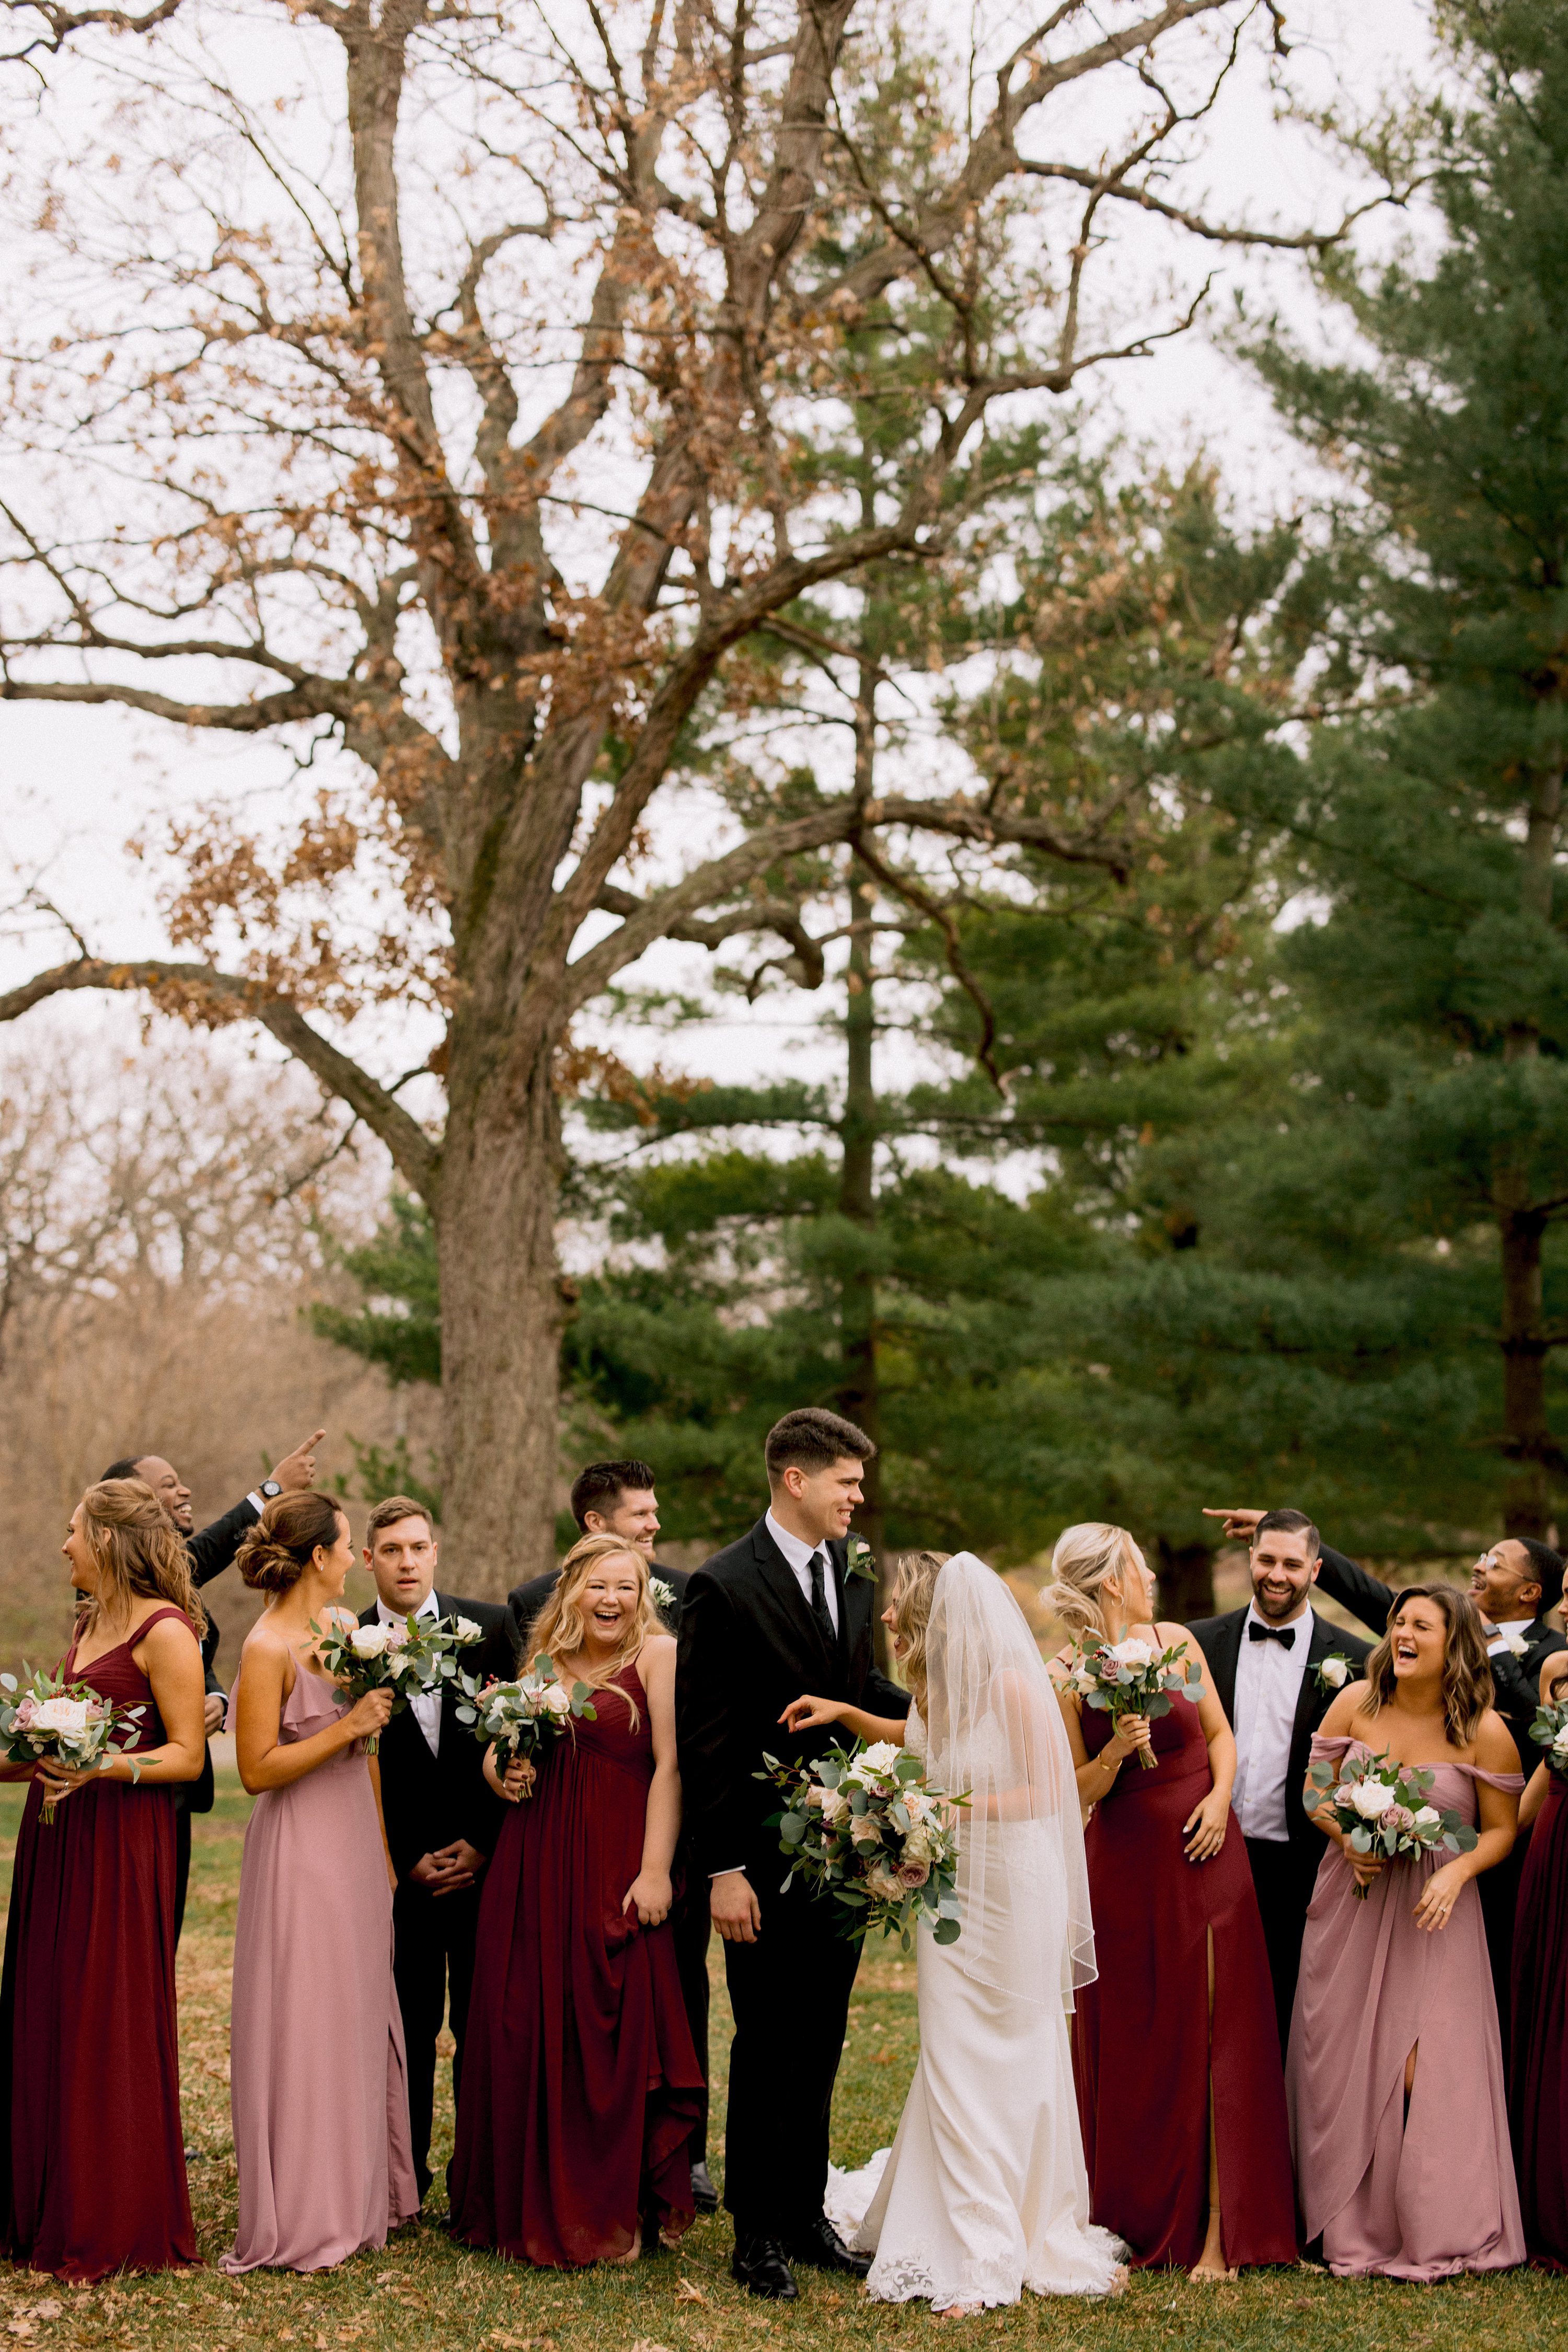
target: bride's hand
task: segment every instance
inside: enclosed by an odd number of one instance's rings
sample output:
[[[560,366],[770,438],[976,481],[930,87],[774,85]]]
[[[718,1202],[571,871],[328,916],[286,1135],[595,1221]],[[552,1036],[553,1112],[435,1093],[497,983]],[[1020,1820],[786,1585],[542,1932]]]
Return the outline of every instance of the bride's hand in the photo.
[[[845,1711],[843,1703],[810,1696],[803,1696],[788,1705],[778,1721],[793,1734],[805,1730],[830,1725],[840,1720]]]

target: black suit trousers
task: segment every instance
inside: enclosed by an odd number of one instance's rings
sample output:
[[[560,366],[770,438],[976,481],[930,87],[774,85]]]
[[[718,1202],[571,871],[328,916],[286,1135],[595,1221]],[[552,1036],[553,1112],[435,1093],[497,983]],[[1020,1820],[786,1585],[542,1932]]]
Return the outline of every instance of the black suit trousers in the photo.
[[[454,2103],[459,2091],[463,2044],[475,1960],[479,1888],[436,1899],[416,1882],[404,1880],[394,1898],[394,1970],[405,2034],[413,2158],[421,2197],[431,2184],[428,2157],[432,2127],[437,2037],[447,2011],[456,2047],[452,2063]]]
[[[703,2083],[699,2116],[690,2136],[689,2151],[692,2165],[707,2162],[710,2004],[708,1955],[711,1933],[708,1882],[693,1872],[689,1858],[686,1885],[676,1904],[670,1924],[682,1998]]]
[[[1478,1884],[1500,2032],[1505,2074],[1510,2063],[1511,2021],[1511,1982],[1515,1917],[1522,1874],[1531,1832],[1529,1828],[1521,1832],[1510,1853],[1500,1864],[1480,1874]]]
[[[762,1906],[763,1925],[755,1944],[725,1943],[726,1976],[734,2019],[725,2139],[725,2201],[739,2238],[753,2233],[791,2241],[821,2217],[827,2174],[831,2103],[860,1948],[837,1933],[840,1906],[812,1897],[797,1884],[781,1895],[762,1891],[781,1869],[777,1860],[747,1873]]]
[[[1281,2055],[1286,2052],[1300,1968],[1306,1916],[1322,1854],[1290,1841],[1246,1840],[1271,1974]]]

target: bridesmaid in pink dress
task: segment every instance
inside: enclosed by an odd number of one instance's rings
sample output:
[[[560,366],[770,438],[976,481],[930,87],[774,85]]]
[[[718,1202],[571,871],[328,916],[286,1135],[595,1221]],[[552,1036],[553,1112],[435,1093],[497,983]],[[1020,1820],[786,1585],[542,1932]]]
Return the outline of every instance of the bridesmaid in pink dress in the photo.
[[[310,1622],[324,1622],[353,1562],[347,1519],[332,1498],[310,1492],[277,1497],[242,1545],[237,1562],[247,1583],[274,1596],[246,1642],[230,1708],[242,1782],[258,1796],[245,1843],[236,1935],[231,2036],[231,2099],[238,2182],[237,2236],[220,2265],[233,2274],[266,2265],[315,2272],[385,2243],[389,2229],[416,2215],[420,2202],[412,2159],[402,2023],[393,1977],[392,1875],[381,1818],[377,1769],[359,1744],[389,1719],[390,1694],[375,1691],[353,1705],[318,1668]]]
[[[1526,2249],[1512,2163],[1498,2017],[1476,1879],[1512,1849],[1521,1781],[1511,1736],[1490,1706],[1491,1684],[1479,1615],[1467,1595],[1446,1588],[1409,1588],[1401,1597],[1385,1636],[1366,1660],[1367,1678],[1339,1694],[1312,1744],[1312,1755],[1336,1763],[1356,1749],[1436,1770],[1428,1801],[1480,1826],[1472,1853],[1380,1862],[1351,1853],[1339,1831],[1319,1819],[1330,1840],[1309,1909],[1287,2069],[1296,2170],[1308,2241],[1321,2237],[1326,2263],[1339,2275],[1375,2274],[1418,2282],[1521,2263]]]

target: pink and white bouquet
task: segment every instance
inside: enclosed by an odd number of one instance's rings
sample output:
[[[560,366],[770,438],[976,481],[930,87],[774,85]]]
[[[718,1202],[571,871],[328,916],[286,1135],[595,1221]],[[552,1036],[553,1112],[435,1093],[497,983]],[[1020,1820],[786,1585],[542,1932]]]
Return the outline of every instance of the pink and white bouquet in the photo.
[[[808,1766],[790,1766],[764,1754],[765,1769],[753,1777],[776,1784],[785,1800],[782,1811],[770,1818],[790,1863],[781,1891],[798,1874],[814,1894],[828,1894],[848,1912],[843,1931],[855,1941],[872,1932],[897,1932],[907,1952],[914,1927],[929,1923],[940,1945],[957,1940],[961,1923],[956,1894],[957,1811],[968,1796],[952,1797],[929,1784],[919,1758],[889,1741],[848,1750],[837,1746]]]
[[[1389,1859],[1423,1854],[1441,1846],[1455,1854],[1474,1850],[1479,1834],[1455,1810],[1433,1808],[1426,1801],[1435,1780],[1435,1770],[1402,1765],[1384,1753],[1375,1756],[1362,1754],[1342,1759],[1338,1773],[1326,1759],[1312,1764],[1302,1805],[1309,1813],[1318,1813],[1326,1805],[1353,1853]],[[1358,1882],[1357,1898],[1365,1899],[1370,1889]]]
[[[1541,1704],[1530,1729],[1530,1738],[1543,1750],[1542,1759],[1549,1769],[1560,1777],[1568,1778],[1568,1701]]]
[[[568,1687],[557,1675],[552,1659],[541,1654],[524,1675],[510,1681],[494,1680],[481,1686],[467,1675],[461,1679],[465,1696],[455,1708],[458,1720],[472,1727],[476,1736],[485,1746],[497,1745],[511,1758],[534,1756],[546,1740],[566,1733],[576,1719],[597,1720],[590,1685],[580,1681]]]
[[[1156,1718],[1169,1712],[1173,1695],[1184,1694],[1195,1699],[1203,1681],[1201,1664],[1176,1646],[1159,1652],[1144,1640],[1132,1635],[1113,1645],[1094,1633],[1085,1633],[1075,1651],[1066,1682],[1089,1708],[1110,1713],[1113,1733],[1125,1716]],[[1138,1761],[1143,1770],[1157,1769],[1158,1759],[1149,1749],[1138,1749]]]
[[[144,1706],[118,1707],[83,1681],[69,1684],[37,1669],[21,1686],[12,1674],[0,1674],[0,1738],[6,1761],[33,1764],[50,1755],[76,1769],[89,1769],[103,1759],[117,1730],[131,1727],[115,1752],[122,1752],[137,1744]],[[53,1822],[56,1802],[46,1783],[40,1820],[47,1825]],[[139,1779],[139,1764],[132,1759],[132,1779]]]
[[[468,1619],[422,1619],[412,1615],[389,1622],[375,1620],[363,1625],[334,1619],[324,1631],[311,1621],[322,1669],[355,1702],[374,1689],[390,1689],[394,1695],[393,1713],[401,1712],[411,1697],[430,1693],[458,1674],[456,1652],[482,1640],[482,1629]],[[380,1738],[374,1733],[366,1739],[365,1753],[377,1754]]]

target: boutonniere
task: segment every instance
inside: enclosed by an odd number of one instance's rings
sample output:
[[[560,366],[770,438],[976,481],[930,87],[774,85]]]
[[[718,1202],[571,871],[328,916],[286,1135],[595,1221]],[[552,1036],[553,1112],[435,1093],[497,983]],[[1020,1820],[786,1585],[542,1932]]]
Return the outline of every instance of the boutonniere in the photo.
[[[1500,1631],[1498,1637],[1510,1655],[1518,1660],[1522,1660],[1527,1654],[1527,1644],[1523,1638],[1516,1632]]]
[[[676,1600],[675,1591],[667,1580],[658,1576],[650,1576],[648,1582],[650,1594],[657,1607],[661,1612],[665,1612],[674,1606]]]
[[[869,1547],[862,1538],[851,1537],[847,1542],[847,1574],[876,1584],[877,1577],[876,1561]]]
[[[1321,1694],[1327,1696],[1342,1690],[1352,1679],[1352,1670],[1350,1661],[1342,1654],[1334,1653],[1328,1655],[1318,1663],[1314,1675],[1316,1687]]]

